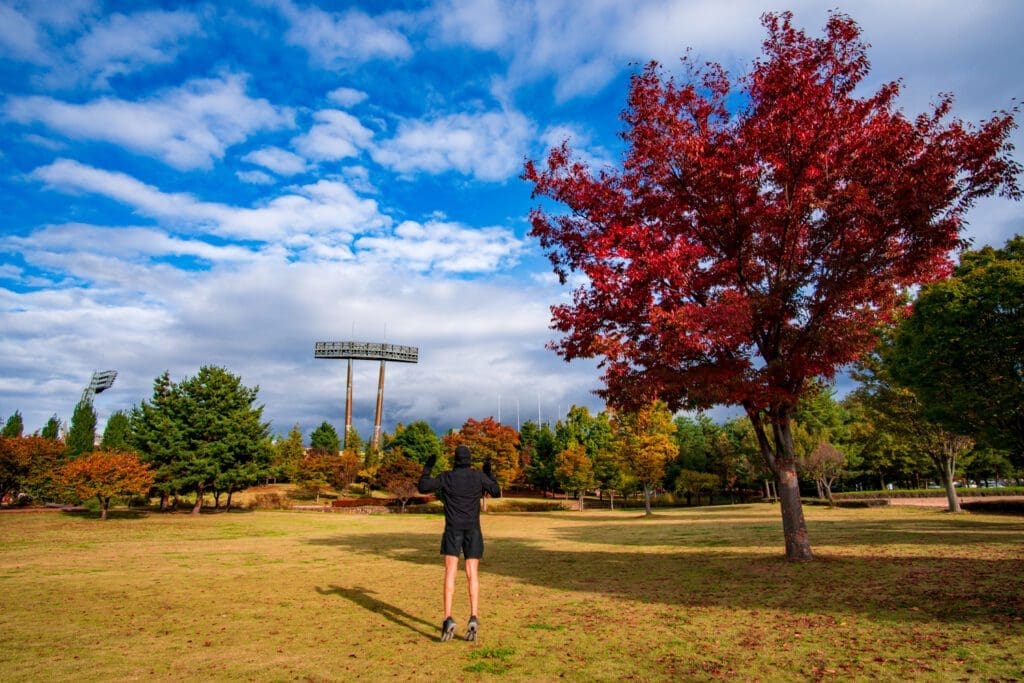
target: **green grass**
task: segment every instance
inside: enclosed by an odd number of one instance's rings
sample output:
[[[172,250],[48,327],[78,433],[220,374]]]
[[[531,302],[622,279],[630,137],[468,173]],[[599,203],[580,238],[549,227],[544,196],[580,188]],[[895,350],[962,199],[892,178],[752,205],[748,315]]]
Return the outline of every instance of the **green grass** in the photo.
[[[106,523],[90,515],[49,512],[0,514],[0,646],[5,680],[449,680],[872,680],[1004,680],[1024,678],[1024,518],[996,515],[957,515],[917,508],[841,509],[805,508],[817,561],[794,565],[783,560],[778,507],[747,505],[659,511],[652,517],[617,511],[488,514],[483,518],[487,549],[482,566],[481,632],[475,643],[439,641],[442,568],[438,550],[442,519],[436,515],[360,515],[261,511],[203,515],[113,512]],[[455,613],[460,636],[468,615],[464,576],[458,578]]]

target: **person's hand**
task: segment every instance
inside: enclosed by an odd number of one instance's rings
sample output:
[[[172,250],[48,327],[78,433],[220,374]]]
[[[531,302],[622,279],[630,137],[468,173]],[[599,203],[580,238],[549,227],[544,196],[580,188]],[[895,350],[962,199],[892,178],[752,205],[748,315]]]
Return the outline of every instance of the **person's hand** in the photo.
[[[485,460],[482,469],[483,473],[490,478],[492,476],[491,469],[491,464],[489,459]]]
[[[424,466],[424,471],[428,472],[432,471],[435,465],[437,460],[437,455],[431,454],[428,458]]]

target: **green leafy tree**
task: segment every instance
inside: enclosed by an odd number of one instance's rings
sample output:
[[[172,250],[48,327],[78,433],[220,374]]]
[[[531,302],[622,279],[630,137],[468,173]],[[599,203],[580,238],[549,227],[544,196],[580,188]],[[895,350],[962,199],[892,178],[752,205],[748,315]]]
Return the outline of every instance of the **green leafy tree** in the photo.
[[[48,420],[42,429],[41,434],[42,437],[52,440],[58,440],[60,437],[61,421],[55,413]]]
[[[545,424],[538,426],[536,422],[528,421],[522,424],[520,434],[521,454],[520,461],[525,468],[524,478],[528,484],[544,491],[554,491],[558,485],[554,476],[555,460],[557,453],[555,436],[549,425]]]
[[[269,461],[269,426],[262,421],[262,406],[255,406],[259,388],[246,388],[237,376],[220,367],[204,365],[195,376],[186,378],[177,384],[171,382],[167,373],[156,379],[152,401],[143,404],[132,412],[133,435],[141,454],[156,470],[157,481],[163,484],[167,493],[195,492],[196,497],[193,513],[200,513],[205,493],[218,491],[232,492],[257,482],[266,471]]]
[[[975,436],[990,447],[1010,450],[1019,465],[1024,465],[1024,297],[1024,237],[1017,235],[1000,250],[989,247],[964,253],[952,277],[923,288],[914,303],[912,313],[899,327],[889,360],[893,378],[913,391],[920,400],[924,415],[953,433]]]
[[[328,421],[323,421],[312,433],[310,439],[310,447],[315,450],[337,453],[341,450],[341,440],[335,428]]]
[[[584,446],[588,456],[593,459],[597,453],[609,447],[613,439],[612,431],[607,414],[602,412],[597,415],[591,415],[587,407],[574,405],[570,409],[564,420],[558,422],[555,429],[556,447],[561,451],[575,443]]]
[[[684,469],[697,472],[707,471],[710,445],[714,433],[718,428],[708,416],[702,413],[695,418],[683,415],[675,417],[676,430],[673,437],[679,448],[679,453],[675,462],[675,469],[680,470]]]
[[[587,490],[594,487],[595,481],[592,462],[583,445],[577,443],[573,443],[556,455],[554,476],[564,491],[575,494],[578,498],[579,510],[584,511],[584,495]]]
[[[367,449],[367,444],[361,436],[354,426],[349,428],[348,435],[344,441],[343,446],[345,450],[353,452],[359,455],[361,459],[365,460],[365,456]]]
[[[19,411],[15,411],[7,420],[0,435],[6,438],[16,438],[22,436],[24,428],[23,419]]]
[[[960,512],[960,506],[955,486],[958,458],[962,457],[974,445],[971,439],[948,431],[926,417],[921,403],[911,390],[894,382],[886,360],[891,344],[891,336],[884,332],[880,341],[880,349],[872,358],[862,362],[857,376],[865,384],[861,389],[872,412],[872,419],[878,428],[889,436],[891,440],[926,456],[933,464],[946,491],[950,512]]]
[[[1009,479],[1014,473],[1014,469],[1007,452],[988,448],[979,448],[972,452],[969,462],[965,463],[965,473],[968,478],[985,487],[989,486],[991,482]]]
[[[398,425],[394,434],[384,446],[385,453],[396,448],[400,448],[405,457],[421,465],[425,463],[432,457],[438,459],[440,467],[445,468],[442,462],[442,444],[440,439],[426,421],[417,421],[406,426]]]
[[[124,451],[131,450],[133,442],[130,419],[126,413],[122,411],[115,411],[108,419],[101,442],[101,449],[108,451]]]
[[[711,473],[684,469],[679,471],[675,481],[676,486],[675,491],[686,498],[687,505],[691,505],[696,497],[696,503],[700,506],[701,495],[705,493],[710,497],[719,483],[718,476]]]
[[[66,447],[68,457],[74,458],[92,451],[95,445],[97,418],[92,403],[87,400],[81,400],[75,407],[72,417]]]
[[[186,419],[184,424],[185,448],[178,461],[181,479],[197,494],[193,514],[200,513],[204,494],[218,485],[218,478],[234,491],[258,481],[261,469],[268,463],[267,442],[270,426],[262,421],[263,406],[255,406],[259,388],[246,388],[239,378],[221,367],[203,366],[194,377],[184,379],[179,386]]]
[[[295,480],[299,464],[305,456],[305,448],[303,444],[303,435],[297,422],[289,432],[287,438],[278,441],[274,444],[274,448],[270,471],[272,477],[285,479],[291,481]]]
[[[185,432],[188,418],[179,387],[171,381],[166,371],[154,380],[153,394],[149,402],[144,401],[131,410],[130,419],[133,442],[143,461],[147,463],[154,472],[154,487],[160,498],[160,510],[167,510],[170,496],[182,493],[186,484],[183,468],[179,467],[179,459],[186,449],[186,437]]]

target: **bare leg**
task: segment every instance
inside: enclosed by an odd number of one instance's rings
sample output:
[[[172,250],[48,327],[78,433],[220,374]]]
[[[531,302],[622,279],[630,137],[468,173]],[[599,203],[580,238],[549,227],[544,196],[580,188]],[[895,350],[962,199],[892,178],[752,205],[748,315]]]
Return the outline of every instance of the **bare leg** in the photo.
[[[479,599],[479,577],[478,573],[479,563],[479,559],[465,559],[465,569],[468,581],[468,585],[470,605],[470,613],[472,617],[478,615]]]
[[[444,555],[445,567],[444,590],[443,594],[445,619],[451,617],[456,577],[458,568],[459,556]]]

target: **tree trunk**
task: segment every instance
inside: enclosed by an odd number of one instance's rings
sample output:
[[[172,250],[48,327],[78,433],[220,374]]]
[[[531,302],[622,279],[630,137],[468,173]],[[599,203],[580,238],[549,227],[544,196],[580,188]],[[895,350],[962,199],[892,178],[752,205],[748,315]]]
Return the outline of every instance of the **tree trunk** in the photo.
[[[582,512],[584,511],[584,492],[580,490],[579,495],[579,511]]]
[[[233,491],[229,489],[227,496],[225,510],[228,511],[230,510],[232,502]]]
[[[756,435],[761,453],[770,470],[776,474],[776,491],[780,504],[784,535],[786,558],[791,561],[808,561],[813,559],[813,554],[802,509],[798,479],[795,465],[796,459],[791,427],[791,416],[782,412],[771,426],[774,439],[774,449],[768,438],[762,413],[751,406],[745,406]]]
[[[220,509],[220,498],[223,492],[219,489],[215,489],[213,494],[215,502],[215,510]]]
[[[169,494],[165,491],[161,491],[160,496],[160,512],[166,512],[168,508],[169,500]]]
[[[826,478],[822,481],[822,485],[826,494],[830,507],[835,508],[836,506],[833,498],[831,489],[832,481],[831,479]]]
[[[610,506],[610,510],[614,510],[614,491],[610,489],[609,494]]]
[[[651,498],[651,488],[645,484],[644,487],[645,513],[648,516],[652,515]]]
[[[955,472],[955,458],[942,457],[937,459],[936,464],[940,472],[946,492],[949,512],[960,513],[961,509],[954,482]]]
[[[773,428],[778,452],[780,456],[777,461],[777,477],[783,522],[787,559],[794,561],[805,561],[813,559],[809,537],[802,509],[796,465],[795,450],[792,435],[790,418],[787,414]]]
[[[101,504],[101,520],[106,520],[110,501],[109,497],[105,498],[101,496],[98,496],[99,500]]]
[[[199,515],[202,505],[203,501],[204,487],[203,483],[196,486],[196,501],[193,507],[191,514],[195,515]]]

